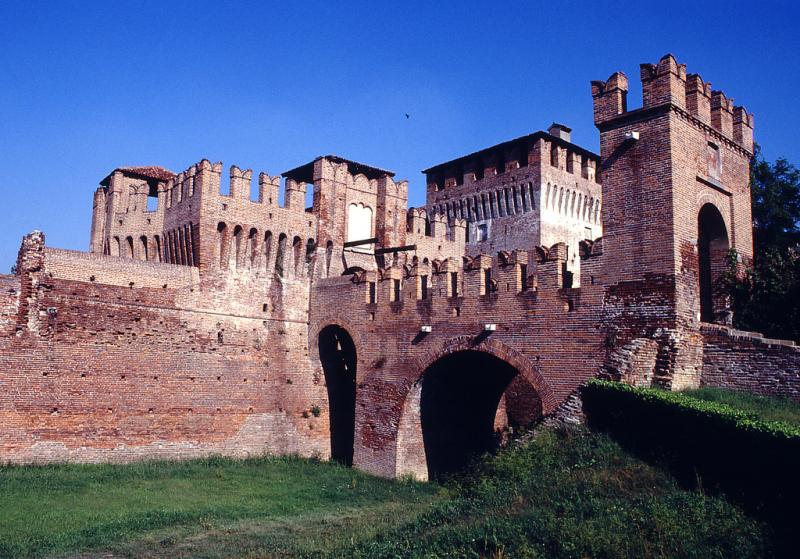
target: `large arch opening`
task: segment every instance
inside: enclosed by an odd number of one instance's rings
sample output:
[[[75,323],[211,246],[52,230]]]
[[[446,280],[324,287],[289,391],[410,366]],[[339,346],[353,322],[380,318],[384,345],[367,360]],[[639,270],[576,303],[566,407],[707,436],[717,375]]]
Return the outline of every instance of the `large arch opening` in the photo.
[[[357,358],[355,345],[349,333],[338,325],[330,325],[320,331],[318,341],[320,359],[324,372],[328,395],[330,423],[331,458],[348,466],[352,465],[354,444]]]
[[[499,358],[488,353],[477,351],[459,351],[441,358],[428,367],[423,375],[420,405],[420,414],[423,440],[429,479],[439,478],[463,469],[478,455],[495,450],[501,442],[500,431],[508,424],[515,425],[521,417],[508,414],[505,393],[518,375],[517,369]],[[541,410],[541,404],[535,394],[529,404]]]
[[[715,293],[714,286],[725,271],[727,266],[727,255],[730,246],[726,227],[722,215],[713,204],[707,203],[701,209],[698,215],[698,245],[699,267],[700,301],[700,310],[701,320],[705,322],[713,322],[720,319],[727,307],[726,298],[724,294]]]

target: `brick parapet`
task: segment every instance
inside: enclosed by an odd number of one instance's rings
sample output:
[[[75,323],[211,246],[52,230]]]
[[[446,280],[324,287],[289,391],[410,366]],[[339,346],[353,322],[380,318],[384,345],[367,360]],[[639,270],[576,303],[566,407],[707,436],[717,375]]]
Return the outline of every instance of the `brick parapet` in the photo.
[[[757,333],[739,331],[732,328],[718,325],[702,324],[700,330],[703,340],[703,368],[701,380],[702,385],[742,391],[769,396],[778,396],[800,401],[800,348],[793,341],[768,339]]]

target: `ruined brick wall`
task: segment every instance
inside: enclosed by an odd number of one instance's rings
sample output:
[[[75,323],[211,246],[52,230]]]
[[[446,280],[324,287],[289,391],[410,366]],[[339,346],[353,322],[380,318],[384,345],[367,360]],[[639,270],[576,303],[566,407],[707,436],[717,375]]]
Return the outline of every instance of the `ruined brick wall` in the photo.
[[[126,287],[174,288],[190,287],[199,283],[199,275],[196,268],[149,261],[138,261],[120,257],[112,257],[91,253],[46,247],[45,251],[46,255],[46,270],[52,277],[56,278]]]
[[[19,280],[16,276],[10,275],[0,275],[0,336],[8,336],[12,334],[16,326],[16,319],[19,302],[20,286]]]
[[[213,454],[242,456],[267,452],[329,455],[326,414],[315,417],[308,412],[314,406],[326,409],[326,394],[307,357],[308,322],[268,313],[215,312],[199,310],[212,297],[196,288],[126,287],[51,276],[48,270],[49,251],[43,249],[40,235],[26,239],[21,252],[19,281],[25,303],[14,317],[17,334],[0,338],[0,414],[4,427],[0,432],[2,461],[19,462],[56,460],[117,461],[157,457],[180,458]],[[14,305],[3,305],[5,322]]]
[[[742,391],[769,396],[778,396],[800,401],[800,348],[791,341],[766,339],[755,333],[738,331],[727,327],[715,325],[704,325],[701,329],[703,340],[703,371],[701,381],[702,385]]]

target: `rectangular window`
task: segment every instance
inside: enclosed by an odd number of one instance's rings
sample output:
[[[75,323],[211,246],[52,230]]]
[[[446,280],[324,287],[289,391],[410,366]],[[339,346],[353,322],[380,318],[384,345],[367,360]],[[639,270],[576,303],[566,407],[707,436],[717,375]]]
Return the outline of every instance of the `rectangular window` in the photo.
[[[393,301],[399,301],[400,297],[401,283],[399,279],[394,279],[393,282]]]
[[[376,283],[374,282],[369,282],[369,303],[371,304],[375,304],[376,302]]]
[[[428,298],[428,276],[423,274],[420,278],[420,298],[424,300]]]
[[[483,289],[481,294],[488,294],[492,291],[491,287],[492,273],[491,268],[485,268],[483,274],[484,274]]]
[[[527,288],[527,264],[521,264],[520,266],[521,284],[521,290],[526,292]]]
[[[476,242],[486,241],[488,238],[488,226],[485,224],[479,224],[477,227],[477,237]]]
[[[458,284],[458,272],[450,272],[451,287],[450,291],[452,297],[456,297],[459,295]]]
[[[721,161],[719,147],[715,144],[711,142],[708,142],[707,160],[708,176],[719,181],[721,178]]]

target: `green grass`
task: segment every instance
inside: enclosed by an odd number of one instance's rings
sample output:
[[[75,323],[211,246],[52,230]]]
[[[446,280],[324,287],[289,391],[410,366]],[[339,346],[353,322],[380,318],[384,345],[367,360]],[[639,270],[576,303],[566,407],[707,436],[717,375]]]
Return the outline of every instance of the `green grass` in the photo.
[[[166,462],[119,466],[0,467],[0,556],[94,556],[176,558],[188,557],[495,557],[565,558],[682,557],[761,557],[768,553],[770,531],[723,499],[682,489],[668,474],[630,456],[606,436],[581,430],[545,430],[524,447],[509,449],[478,463],[469,473],[440,485],[381,480],[336,465],[291,458],[271,458],[240,461],[218,459],[176,463]]]
[[[754,414],[762,420],[783,422],[795,426],[800,426],[800,404],[789,399],[761,396],[749,393],[708,387],[684,391],[683,394],[699,400],[721,403],[742,411]]]
[[[156,536],[161,547],[170,547],[172,542],[243,523],[243,528],[255,521],[277,533],[282,524],[337,521],[341,518],[391,516],[400,521],[434,500],[441,489],[433,485],[394,482],[373,477],[338,465],[294,458],[270,458],[239,460],[216,458],[183,462],[155,462],[126,465],[64,465],[0,468],[0,557],[41,556],[72,550],[111,547],[117,542],[145,537],[142,545],[146,546]],[[138,554],[133,547],[129,553]]]

